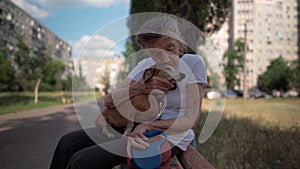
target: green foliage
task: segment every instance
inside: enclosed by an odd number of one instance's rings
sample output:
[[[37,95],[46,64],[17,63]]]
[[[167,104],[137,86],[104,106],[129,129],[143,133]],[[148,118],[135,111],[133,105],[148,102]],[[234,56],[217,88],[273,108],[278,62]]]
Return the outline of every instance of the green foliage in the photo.
[[[63,79],[61,80],[62,90],[65,91],[72,91],[72,77],[73,76],[69,75],[65,78],[67,79]]]
[[[154,0],[156,1],[150,0],[131,0],[130,14],[145,12],[160,12],[174,15],[184,19],[190,22],[208,35],[210,35],[215,31],[220,29],[222,24],[225,22],[225,18],[227,17],[231,1],[232,0],[200,0],[202,1],[196,0]],[[129,21],[127,25],[129,26],[130,32],[135,32],[136,26],[138,21]],[[201,35],[195,34],[192,32],[190,32],[190,36],[185,38],[190,38],[198,40]],[[139,50],[134,38],[135,37],[131,37],[132,47],[133,45],[134,50]],[[190,49],[197,49],[196,47],[197,44],[194,44],[195,46],[189,46],[189,52],[195,53]]]
[[[75,75],[72,76],[72,90],[75,91],[86,91],[90,90],[90,88],[87,83],[84,76],[82,75],[81,70],[81,65],[80,68],[80,73],[79,73],[80,75],[79,76]]]
[[[220,86],[220,78],[218,74],[214,73],[210,74],[207,76],[208,87],[213,88],[219,88]]]
[[[134,51],[134,49],[131,42],[127,41],[125,45],[126,51],[123,51],[122,54],[126,57],[124,58],[128,58]]]
[[[289,63],[282,58],[282,56],[279,57],[279,58],[272,60],[270,64],[267,68],[266,72],[260,77],[261,85],[260,83],[262,89],[267,92],[270,92],[275,89],[278,90],[282,90],[287,91],[290,87],[290,80],[293,76],[293,72],[291,68],[289,67]]]
[[[226,51],[223,58],[223,64],[225,73],[226,81],[227,88],[232,89],[234,89],[235,86],[240,86],[240,80],[237,75],[243,70],[243,66],[244,56],[243,57],[244,42],[240,39],[238,39],[235,43],[234,49]]]
[[[101,81],[104,86],[103,91],[105,94],[106,96],[109,92],[109,90],[111,86],[110,82],[111,84],[110,79],[110,75],[108,69],[106,68],[103,76],[101,80]]]
[[[65,65],[60,61],[59,60],[49,59],[51,60],[47,62],[45,66],[45,70],[44,79],[43,77],[44,82],[45,82],[50,85],[56,85],[59,81],[61,76],[65,69]]]
[[[200,0],[202,1],[196,0],[155,0],[157,1],[149,0],[131,0],[131,7],[130,14],[144,12],[161,12],[165,13],[172,14],[185,19],[191,22],[201,30],[207,33],[213,32],[219,29],[224,22],[229,10],[231,0]],[[212,25],[209,28],[208,25]]]
[[[57,60],[51,58],[46,64],[45,67],[44,72],[45,70],[43,77],[42,82],[40,86],[40,90],[43,91],[53,91],[64,90],[63,81],[65,82],[65,80],[62,80],[61,77],[62,74],[65,70],[65,66],[61,61]]]
[[[75,91],[86,91],[90,89],[90,88],[87,83],[85,77],[84,75],[83,77],[82,68],[81,64],[79,64],[79,75],[78,77],[75,73],[72,77],[72,90]]]
[[[10,89],[14,81],[15,76],[14,78],[15,71],[11,63],[7,58],[7,51],[5,49],[1,49],[0,52],[0,91],[6,90]]]
[[[51,63],[53,59],[51,58],[50,54],[46,53],[46,48],[45,46],[41,46],[43,47],[37,49],[33,51],[33,54],[31,58],[31,64],[29,65],[32,71],[32,74],[29,75],[33,77],[32,78],[36,79],[46,76],[44,75],[49,73],[49,69],[52,69],[47,65]]]
[[[297,89],[300,93],[300,68],[299,61],[297,60],[295,60],[291,62],[291,67],[290,65],[292,75],[291,76],[289,83],[291,88]]]
[[[46,67],[47,63],[51,60],[50,56],[46,54],[46,48],[42,47],[38,49],[33,50],[26,45],[24,41],[22,36],[18,36],[16,37],[18,41],[17,46],[18,49],[14,56],[14,60],[17,66],[17,73],[16,75],[19,80],[19,84],[21,89],[26,90],[33,90],[36,84],[31,82],[35,82],[44,75],[47,71]]]
[[[20,90],[34,90],[37,80],[41,79],[40,89],[43,91],[48,91],[61,90],[63,86],[61,76],[65,69],[65,65],[60,61],[52,58],[50,53],[47,53],[47,48],[44,46],[42,46],[33,50],[26,45],[23,39],[23,37],[18,35],[16,38],[18,40],[17,45],[17,50],[14,54],[14,61],[16,65],[16,77],[18,85]]]
[[[22,36],[16,36],[17,40],[18,40],[17,47],[17,52],[15,52],[14,57],[14,62],[15,62],[17,66],[16,75],[17,79],[19,79],[20,88],[25,90],[27,89],[26,87],[29,82],[27,82],[31,80],[31,78],[30,74],[32,73],[31,70],[31,56],[30,58],[31,49],[24,43],[23,38]]]

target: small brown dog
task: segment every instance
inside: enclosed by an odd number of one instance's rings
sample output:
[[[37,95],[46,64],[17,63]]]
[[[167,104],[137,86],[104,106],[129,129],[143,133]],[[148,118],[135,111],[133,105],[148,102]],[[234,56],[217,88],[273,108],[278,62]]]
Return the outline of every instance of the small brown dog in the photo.
[[[124,135],[130,134],[134,126],[134,122],[144,122],[151,121],[155,120],[162,109],[162,102],[165,95],[157,92],[152,92],[149,94],[142,94],[135,96],[129,100],[126,101],[114,108],[108,108],[103,111],[97,118],[95,124],[102,128],[102,132],[110,138],[115,136],[108,129],[108,124],[114,128],[125,129]],[[174,88],[169,90],[173,90],[177,88],[176,82],[178,82],[185,78],[185,74],[179,72],[170,66],[165,66],[161,69],[154,67],[152,67],[145,70],[142,78],[146,84],[153,76],[157,76],[168,80],[174,84]]]

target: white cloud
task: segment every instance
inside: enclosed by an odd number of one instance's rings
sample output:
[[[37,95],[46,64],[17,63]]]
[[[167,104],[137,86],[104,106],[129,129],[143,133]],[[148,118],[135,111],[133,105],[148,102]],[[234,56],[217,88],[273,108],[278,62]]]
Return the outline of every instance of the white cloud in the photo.
[[[47,18],[50,14],[47,10],[37,6],[37,5],[34,4],[29,2],[26,0],[12,0],[14,4],[15,3],[18,6],[24,10],[32,16],[36,18]]]
[[[130,0],[29,0],[35,3],[39,4],[46,8],[51,8],[70,7],[87,7],[85,6],[92,7],[90,6],[102,8],[103,7],[108,7],[114,5],[122,4],[127,5],[130,3]]]
[[[93,37],[86,35],[83,35],[79,41],[72,42],[68,42],[72,45],[73,50],[72,51],[74,57],[89,58],[93,58],[112,57],[119,52],[113,51],[113,49],[111,48],[115,47],[116,43],[109,39],[105,37],[98,35],[94,35]]]
[[[124,5],[129,6],[130,2],[130,0],[12,0],[15,4],[27,12],[31,15],[36,18],[46,18],[51,15],[52,15],[50,11],[51,9],[56,8],[60,8],[81,7],[96,7],[101,8],[108,7],[114,5]]]

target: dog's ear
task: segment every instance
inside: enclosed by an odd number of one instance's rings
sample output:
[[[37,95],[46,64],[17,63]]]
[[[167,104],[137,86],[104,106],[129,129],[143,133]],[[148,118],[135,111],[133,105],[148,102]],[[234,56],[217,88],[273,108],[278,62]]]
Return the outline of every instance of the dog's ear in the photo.
[[[146,82],[151,79],[154,75],[155,68],[149,68],[145,70],[142,78],[144,81],[145,82]]]

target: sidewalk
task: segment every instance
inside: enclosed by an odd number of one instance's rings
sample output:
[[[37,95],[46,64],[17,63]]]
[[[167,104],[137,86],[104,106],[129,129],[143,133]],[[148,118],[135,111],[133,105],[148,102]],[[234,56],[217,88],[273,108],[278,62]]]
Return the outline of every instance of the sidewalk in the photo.
[[[0,152],[1,156],[0,161],[0,169],[45,169],[49,168],[49,164],[53,154],[56,145],[60,137],[64,134],[81,128],[74,110],[73,104],[69,104],[67,105],[57,106],[10,114],[0,116]]]

